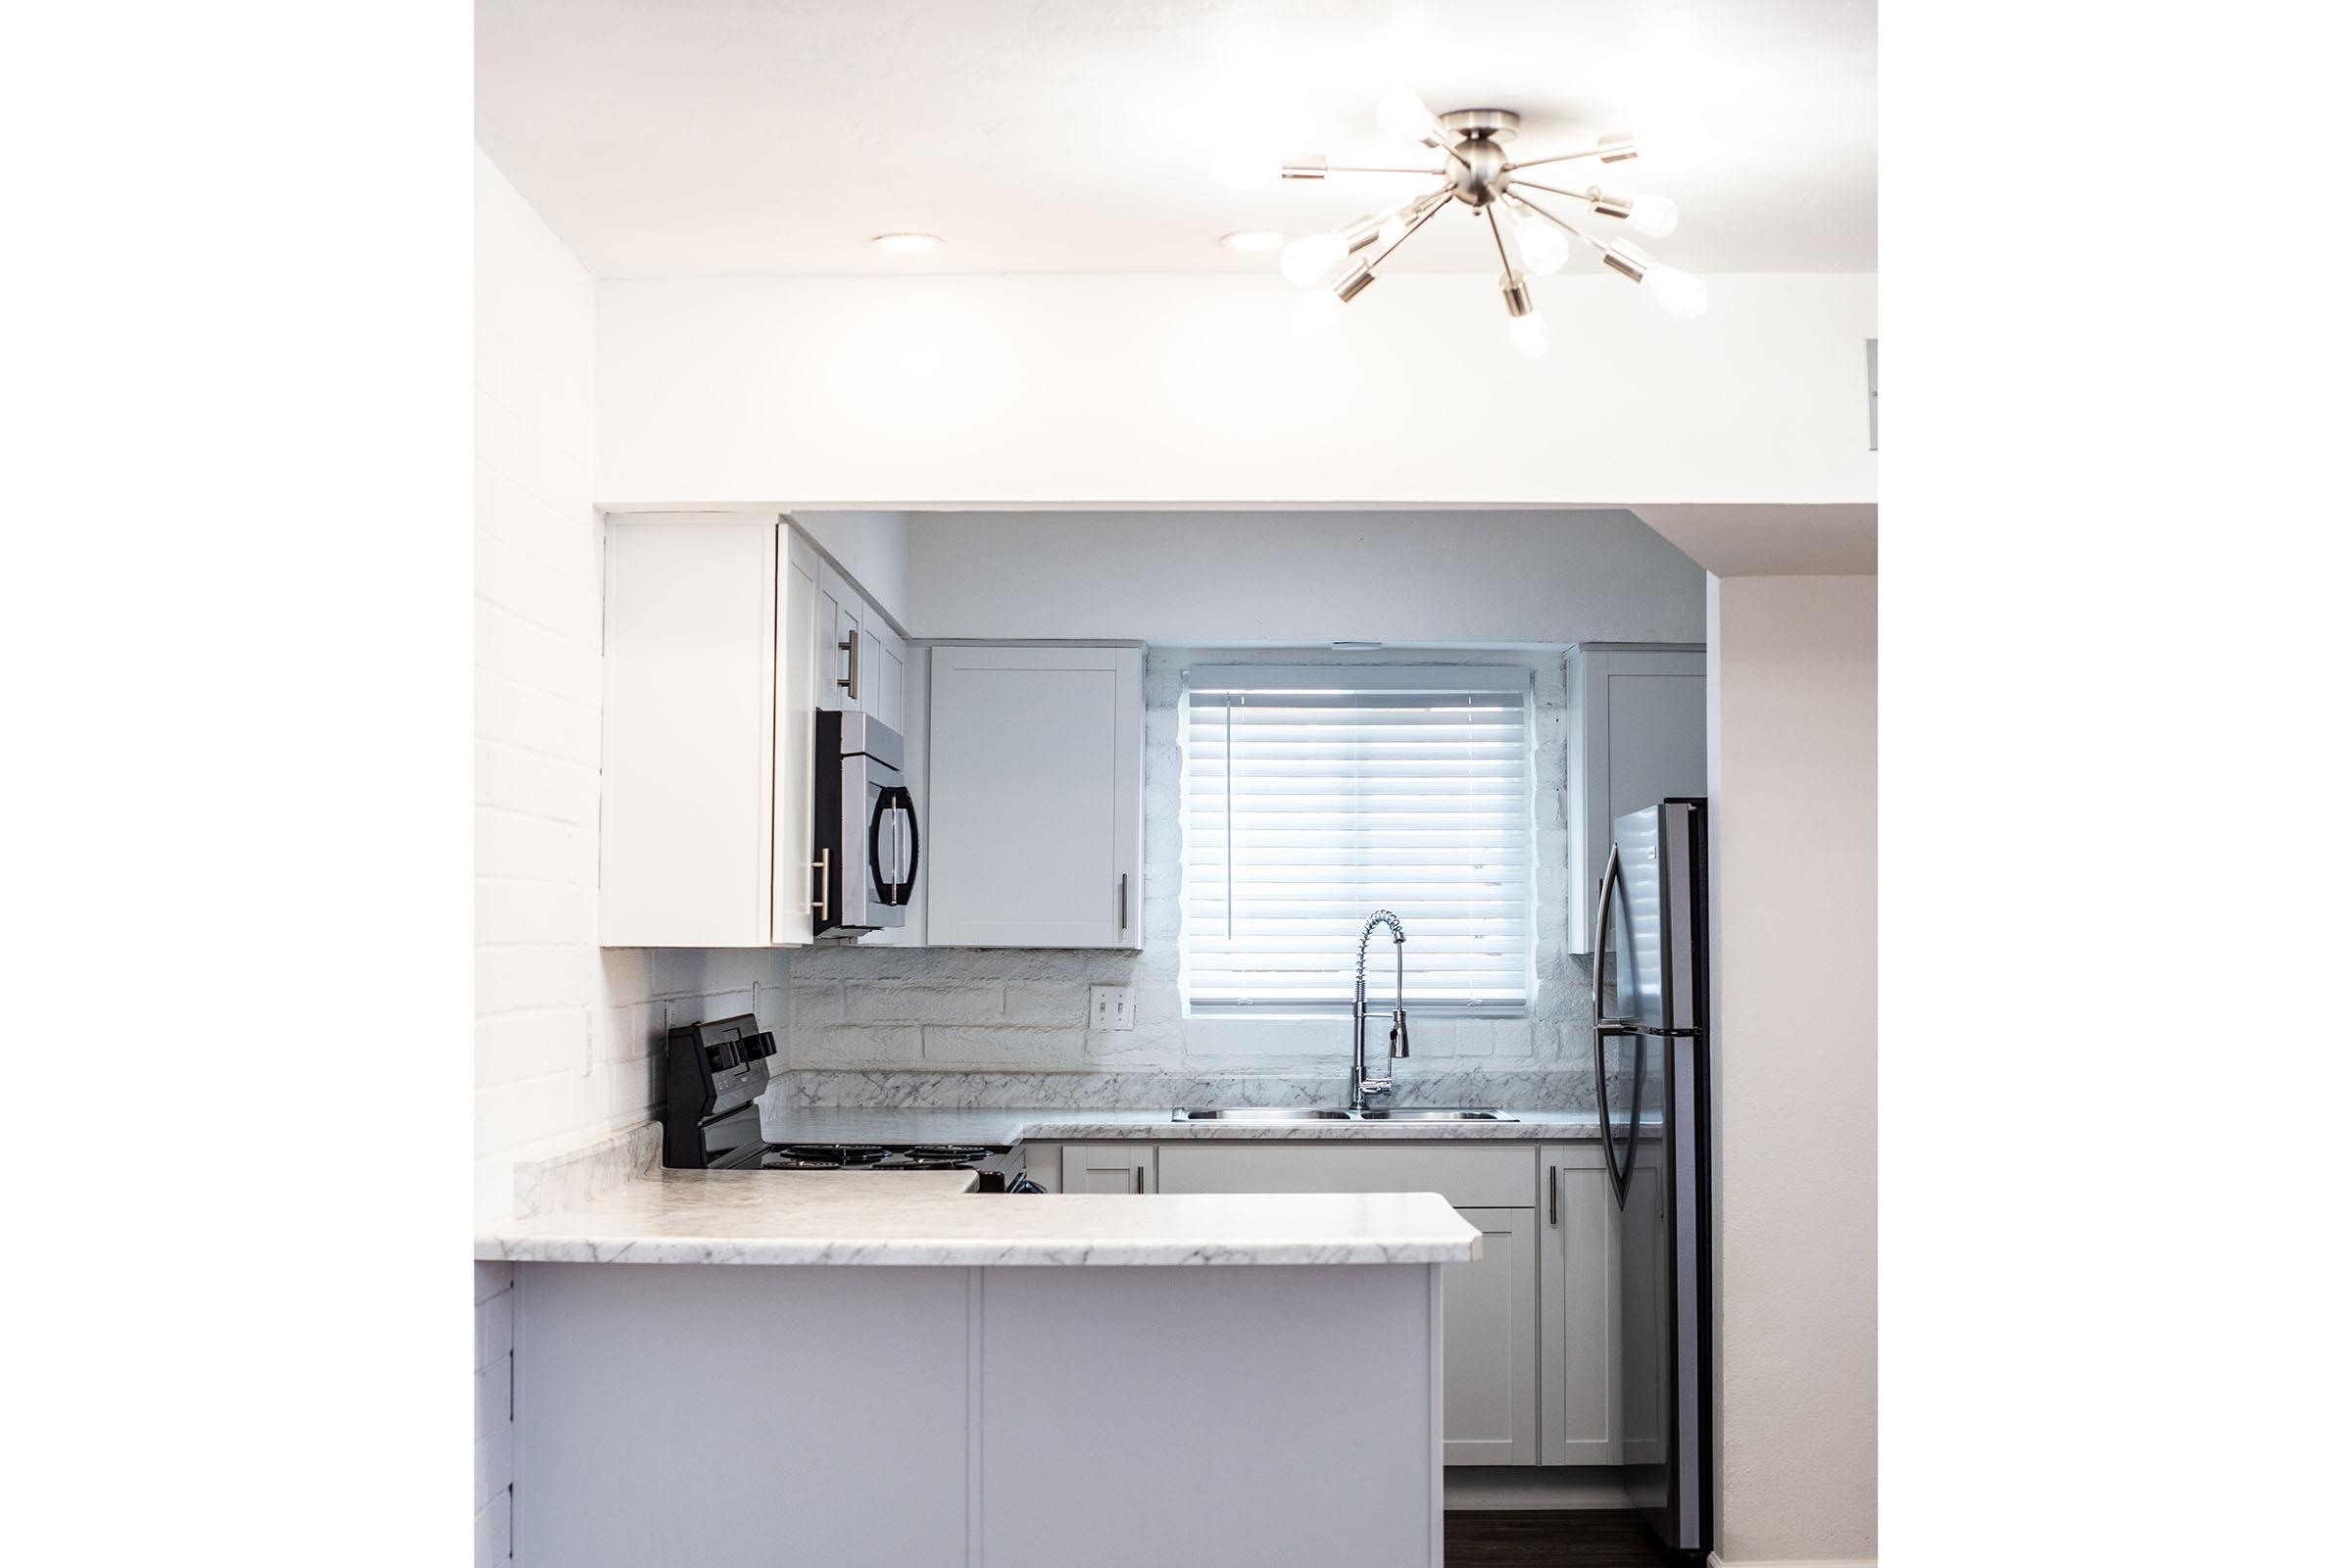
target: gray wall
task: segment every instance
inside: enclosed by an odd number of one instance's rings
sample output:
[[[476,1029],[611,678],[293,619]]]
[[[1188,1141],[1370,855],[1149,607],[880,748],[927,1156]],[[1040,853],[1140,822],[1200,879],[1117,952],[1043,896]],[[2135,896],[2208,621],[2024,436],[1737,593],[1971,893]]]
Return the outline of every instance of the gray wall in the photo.
[[[952,513],[915,514],[911,547],[911,631],[920,637],[1133,640],[1175,646],[1257,646],[1365,640],[1454,647],[1609,641],[1703,641],[1704,574],[1696,564],[1627,511],[1369,512]]]

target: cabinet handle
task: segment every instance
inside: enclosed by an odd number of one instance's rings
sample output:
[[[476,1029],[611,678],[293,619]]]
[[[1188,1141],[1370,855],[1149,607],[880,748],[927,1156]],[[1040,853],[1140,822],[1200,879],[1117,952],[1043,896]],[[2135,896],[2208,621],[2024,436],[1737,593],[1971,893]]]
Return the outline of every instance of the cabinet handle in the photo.
[[[848,673],[843,677],[837,678],[837,686],[845,688],[851,701],[858,701],[858,651],[860,639],[860,629],[853,626],[848,640],[837,644],[837,648],[848,655]]]
[[[1118,885],[1118,926],[1123,933],[1129,925],[1128,912],[1128,875],[1121,872]]]
[[[818,894],[810,906],[817,916],[817,922],[820,926],[830,923],[830,873],[831,852],[829,847],[820,851],[819,857],[813,867],[819,872]]]
[[[1549,1201],[1549,1223],[1556,1228],[1559,1222],[1559,1182],[1560,1168],[1555,1165],[1550,1167],[1548,1172]]]

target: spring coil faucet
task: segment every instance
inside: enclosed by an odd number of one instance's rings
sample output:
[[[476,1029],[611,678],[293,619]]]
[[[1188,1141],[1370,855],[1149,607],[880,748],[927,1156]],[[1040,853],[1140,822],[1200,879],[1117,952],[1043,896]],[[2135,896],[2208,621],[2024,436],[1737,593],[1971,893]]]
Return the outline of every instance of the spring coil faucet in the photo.
[[[1349,1108],[1358,1111],[1387,1108],[1392,1101],[1394,1060],[1409,1057],[1409,1043],[1403,1000],[1402,947],[1406,938],[1399,918],[1386,908],[1375,911],[1367,920],[1360,935],[1356,959],[1353,1004],[1353,1050],[1351,1065]],[[1366,964],[1368,945],[1374,930],[1384,923],[1393,931],[1396,957],[1396,991],[1386,1065],[1380,1078],[1367,1078],[1365,1041],[1366,1005]]]

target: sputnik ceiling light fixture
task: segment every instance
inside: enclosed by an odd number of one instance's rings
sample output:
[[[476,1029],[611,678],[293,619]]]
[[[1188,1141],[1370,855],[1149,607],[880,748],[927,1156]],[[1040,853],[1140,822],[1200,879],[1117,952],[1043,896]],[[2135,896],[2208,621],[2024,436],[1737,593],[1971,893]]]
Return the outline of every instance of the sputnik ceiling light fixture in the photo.
[[[1514,345],[1533,358],[1548,349],[1548,332],[1534,304],[1528,276],[1555,273],[1568,262],[1575,241],[1596,252],[1600,263],[1641,286],[1669,314],[1687,319],[1705,312],[1708,294],[1703,280],[1657,262],[1630,240],[1592,236],[1551,210],[1551,198],[1583,203],[1588,211],[1657,238],[1673,232],[1679,217],[1675,203],[1661,196],[1621,194],[1602,186],[1542,183],[1524,172],[1588,159],[1605,167],[1639,157],[1639,144],[1630,134],[1605,135],[1585,149],[1513,162],[1501,148],[1518,134],[1518,114],[1509,110],[1474,109],[1435,115],[1414,92],[1399,87],[1381,99],[1377,117],[1385,133],[1436,149],[1443,157],[1438,169],[1333,165],[1320,155],[1273,166],[1221,160],[1219,172],[1229,185],[1246,186],[1348,174],[1417,174],[1444,180],[1438,187],[1331,230],[1293,241],[1282,249],[1281,268],[1286,277],[1312,290],[1300,304],[1299,324],[1306,329],[1326,323],[1378,277],[1380,269],[1412,234],[1444,209],[1457,202],[1485,220],[1502,263],[1500,288]]]

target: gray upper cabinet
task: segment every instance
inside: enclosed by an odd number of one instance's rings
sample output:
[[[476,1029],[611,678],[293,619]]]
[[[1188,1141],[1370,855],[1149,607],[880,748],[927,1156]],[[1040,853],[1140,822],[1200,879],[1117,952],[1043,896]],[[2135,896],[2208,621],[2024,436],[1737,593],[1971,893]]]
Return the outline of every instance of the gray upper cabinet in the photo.
[[[923,842],[929,945],[1132,949],[1142,945],[1142,650],[1131,646],[934,646],[929,663],[929,812]]]
[[[1672,796],[1704,797],[1707,787],[1705,653],[1701,646],[1586,644],[1570,652],[1566,673],[1569,702],[1566,818],[1569,826],[1570,896],[1568,911],[1569,952],[1584,955],[1592,951],[1594,906],[1616,817]]]

